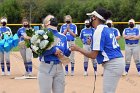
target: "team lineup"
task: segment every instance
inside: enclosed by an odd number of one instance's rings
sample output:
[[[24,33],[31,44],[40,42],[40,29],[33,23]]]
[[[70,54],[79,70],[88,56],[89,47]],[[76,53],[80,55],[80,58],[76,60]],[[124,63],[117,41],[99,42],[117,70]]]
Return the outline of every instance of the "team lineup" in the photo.
[[[125,40],[125,59],[121,51],[118,42],[121,36],[119,30],[113,26],[113,21],[110,19],[111,15],[110,11],[103,8],[98,8],[91,13],[86,14],[91,18],[85,20],[85,24],[84,28],[80,32],[80,38],[83,44],[83,48],[78,47],[75,43],[76,37],[78,33],[77,30],[77,26],[72,22],[72,18],[69,14],[64,17],[64,24],[58,30],[58,22],[56,18],[52,15],[46,16],[43,22],[43,28],[49,29],[55,37],[59,39],[59,44],[53,46],[50,50],[46,50],[39,58],[40,63],[39,66],[38,76],[38,80],[40,91],[40,93],[65,93],[65,76],[69,75],[74,76],[75,74],[75,66],[76,62],[74,58],[76,56],[74,51],[77,51],[84,55],[83,66],[83,70],[84,68],[83,75],[88,77],[88,70],[89,60],[91,58],[94,75],[98,75],[98,64],[102,64],[103,68],[103,93],[115,93],[119,79],[123,76],[127,75],[129,70],[131,61],[131,57],[133,56],[136,67],[138,72],[138,76],[140,76],[140,71],[139,48],[139,44],[140,34],[139,29],[135,27],[135,20],[131,18],[128,22],[129,27],[124,29],[122,35]],[[32,39],[26,33],[26,29],[31,28],[29,22],[26,18],[23,18],[22,23],[22,27],[18,29],[17,33],[19,40],[18,44],[20,53],[22,57],[24,63],[25,71],[24,77],[28,76],[28,77],[32,76],[32,67],[33,69],[32,60],[32,48],[27,48],[24,41]],[[0,60],[2,73],[0,74],[3,76],[7,75],[11,75],[10,64],[10,51],[6,52],[7,51],[0,51]],[[3,17],[1,20],[0,33],[1,37],[1,41],[6,33],[9,36],[13,35],[11,30],[7,25],[6,27],[7,22],[7,18]],[[70,59],[70,64],[63,66],[60,59],[63,55]],[[71,71],[69,71],[69,66],[71,66]],[[6,64],[7,70],[4,69]]]

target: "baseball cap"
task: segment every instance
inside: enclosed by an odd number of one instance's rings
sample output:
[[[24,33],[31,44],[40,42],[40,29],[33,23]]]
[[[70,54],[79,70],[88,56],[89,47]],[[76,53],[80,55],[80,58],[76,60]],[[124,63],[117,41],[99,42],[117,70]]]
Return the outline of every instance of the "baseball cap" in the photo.
[[[128,22],[128,23],[132,23],[135,24],[135,23],[134,19],[130,19]]]
[[[106,24],[108,23],[111,23],[112,25],[112,20],[108,20],[107,19]]]
[[[2,18],[1,20],[1,24],[2,22],[6,22],[7,24],[7,19],[6,18]]]

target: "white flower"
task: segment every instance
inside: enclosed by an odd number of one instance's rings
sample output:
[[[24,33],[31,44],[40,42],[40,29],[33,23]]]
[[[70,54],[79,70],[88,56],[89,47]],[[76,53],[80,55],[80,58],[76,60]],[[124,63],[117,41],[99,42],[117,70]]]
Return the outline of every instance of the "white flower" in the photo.
[[[43,36],[44,39],[48,39],[48,36],[47,35],[43,35]]]
[[[35,44],[38,38],[38,36],[37,35],[33,35],[31,39],[30,40],[32,44]]]
[[[36,51],[40,48],[36,46],[32,46],[32,48],[35,52]]]
[[[43,35],[45,33],[44,30],[38,30],[37,29],[36,34],[41,35]]]
[[[40,49],[43,49],[48,45],[49,41],[47,40],[42,40],[39,45]]]
[[[41,41],[39,38],[36,42],[36,43],[40,43]]]

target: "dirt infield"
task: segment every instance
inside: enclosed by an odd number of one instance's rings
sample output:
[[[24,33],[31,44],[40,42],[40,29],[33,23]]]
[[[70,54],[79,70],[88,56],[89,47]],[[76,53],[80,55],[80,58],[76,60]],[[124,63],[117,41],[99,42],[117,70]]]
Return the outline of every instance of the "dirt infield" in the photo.
[[[24,69],[23,62],[19,53],[20,52],[12,52],[11,55],[11,76],[0,76],[0,93],[39,93],[39,90],[38,83],[37,79],[17,80],[13,79],[14,77],[21,76],[23,75],[25,71]],[[76,53],[76,57],[75,58],[76,62],[75,67],[75,76],[66,76],[66,80],[65,93],[93,93],[94,75],[93,71],[92,64],[90,61],[89,66],[88,72],[89,76],[83,76],[83,57],[80,53]],[[138,76],[134,62],[132,62],[130,70],[128,76],[124,77],[122,77],[117,88],[117,92],[115,93],[140,93],[140,76]],[[98,65],[98,74],[96,84],[96,89],[95,93],[102,93],[102,75],[101,77],[102,71],[102,66],[100,65]],[[35,76],[37,75],[38,67],[38,59],[33,59],[33,75]],[[1,75],[1,70],[0,73]]]

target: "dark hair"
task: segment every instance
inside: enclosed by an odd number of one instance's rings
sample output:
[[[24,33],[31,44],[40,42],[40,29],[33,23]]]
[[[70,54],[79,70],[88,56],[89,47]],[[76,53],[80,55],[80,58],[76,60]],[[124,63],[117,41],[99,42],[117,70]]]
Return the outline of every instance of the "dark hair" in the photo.
[[[106,20],[110,18],[112,14],[111,11],[107,10],[103,8],[97,8],[95,11],[98,13]]]

